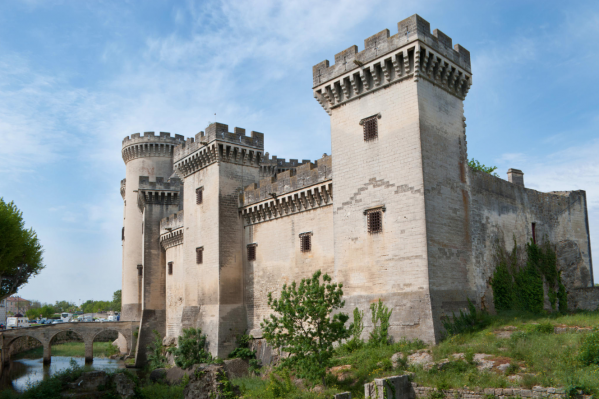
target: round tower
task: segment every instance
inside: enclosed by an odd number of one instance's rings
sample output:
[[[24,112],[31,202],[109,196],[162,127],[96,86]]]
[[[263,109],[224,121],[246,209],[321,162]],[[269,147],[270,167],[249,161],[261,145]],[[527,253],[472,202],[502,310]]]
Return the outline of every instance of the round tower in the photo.
[[[138,199],[137,194],[140,176],[149,176],[151,181],[155,181],[157,177],[169,178],[173,172],[173,148],[184,141],[184,137],[179,134],[172,138],[170,133],[160,132],[159,137],[152,132],[145,132],[142,137],[139,132],[124,138],[122,145],[122,156],[126,166],[126,179],[121,182],[121,191],[124,201],[124,219],[122,235],[123,253],[122,278],[122,308],[121,321],[139,321],[141,317],[141,309],[142,297],[141,286],[143,274],[142,249],[142,215],[138,207]]]

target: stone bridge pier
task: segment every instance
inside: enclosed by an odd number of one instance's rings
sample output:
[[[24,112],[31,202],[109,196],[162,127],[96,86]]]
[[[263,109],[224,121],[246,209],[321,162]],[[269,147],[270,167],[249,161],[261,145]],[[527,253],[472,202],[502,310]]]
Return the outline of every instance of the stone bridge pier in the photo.
[[[44,326],[40,326],[7,330],[0,333],[0,342],[2,350],[2,365],[7,365],[10,361],[10,345],[17,339],[21,337],[31,337],[37,340],[42,344],[43,350],[43,364],[50,364],[52,355],[51,344],[53,338],[59,333],[65,331],[71,331],[81,337],[84,343],[85,351],[85,363],[93,363],[93,343],[95,338],[101,333],[107,331],[115,331],[121,334],[125,338],[127,345],[127,354],[131,354],[131,351],[134,346],[134,332],[139,328],[139,322],[121,321],[123,322],[103,322],[105,323],[94,322],[64,323]]]

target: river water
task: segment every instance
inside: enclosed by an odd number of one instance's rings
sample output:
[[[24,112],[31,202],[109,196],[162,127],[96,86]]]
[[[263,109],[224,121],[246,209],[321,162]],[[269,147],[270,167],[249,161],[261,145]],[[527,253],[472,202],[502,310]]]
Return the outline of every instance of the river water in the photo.
[[[78,357],[52,356],[50,365],[44,366],[42,362],[42,358],[36,359],[25,359],[13,360],[9,366],[5,368],[0,379],[0,390],[11,389],[22,392],[32,385],[57,373],[70,367],[71,360],[74,360],[79,366],[84,366],[86,370],[103,370],[110,371],[125,367],[124,361],[104,358],[94,358],[92,365],[85,366],[84,358]]]

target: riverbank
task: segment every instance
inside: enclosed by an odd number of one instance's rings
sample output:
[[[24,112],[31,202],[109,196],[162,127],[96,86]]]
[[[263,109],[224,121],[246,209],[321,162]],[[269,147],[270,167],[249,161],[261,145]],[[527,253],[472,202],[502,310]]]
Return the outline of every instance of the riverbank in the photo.
[[[85,357],[85,348],[83,342],[68,342],[66,343],[52,345],[52,356],[77,357]],[[93,342],[93,349],[94,357],[103,358],[107,358],[113,355],[119,354],[118,348],[110,342]],[[12,356],[12,359],[16,360],[21,359],[32,359],[41,358],[43,355],[43,349],[41,346],[25,351],[21,352]]]

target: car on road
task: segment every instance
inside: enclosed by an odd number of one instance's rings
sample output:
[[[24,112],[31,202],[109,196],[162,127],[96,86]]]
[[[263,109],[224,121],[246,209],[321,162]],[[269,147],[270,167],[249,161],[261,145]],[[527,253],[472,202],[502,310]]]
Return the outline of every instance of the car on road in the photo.
[[[55,320],[50,324],[59,324],[64,323],[64,321],[59,319]]]

